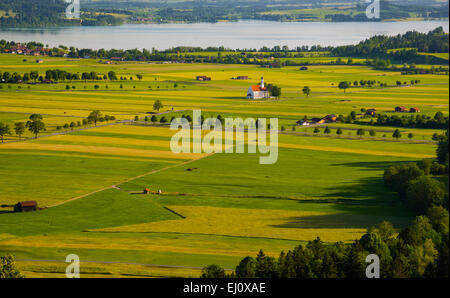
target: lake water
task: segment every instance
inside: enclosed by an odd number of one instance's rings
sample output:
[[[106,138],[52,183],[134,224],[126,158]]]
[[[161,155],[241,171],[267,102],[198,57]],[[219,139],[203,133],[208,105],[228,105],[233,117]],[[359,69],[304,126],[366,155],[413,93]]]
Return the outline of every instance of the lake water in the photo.
[[[266,21],[240,21],[233,23],[224,22],[213,24],[206,23],[188,24],[128,24],[120,26],[90,27],[74,27],[39,29],[12,29],[0,30],[0,39],[11,40],[19,42],[36,41],[52,46],[65,45],[79,48],[108,49],[155,48],[160,50],[178,46],[222,46],[241,49],[260,48],[264,46],[272,47],[276,45],[293,47],[307,45],[335,46],[340,45],[355,44],[374,35],[394,35],[412,30],[427,32],[441,25],[447,33],[449,29],[449,21],[386,22],[366,22],[324,23],[317,22],[295,23],[270,22]]]

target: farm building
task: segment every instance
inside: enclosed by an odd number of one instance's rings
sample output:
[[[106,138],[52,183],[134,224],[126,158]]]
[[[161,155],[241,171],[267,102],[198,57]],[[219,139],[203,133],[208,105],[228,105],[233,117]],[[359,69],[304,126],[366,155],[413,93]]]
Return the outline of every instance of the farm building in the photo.
[[[419,113],[420,111],[420,109],[416,107],[414,107],[410,109],[410,113]]]
[[[330,123],[337,122],[337,116],[333,114],[329,114],[331,115],[326,115],[325,117],[321,118],[312,118],[312,123],[310,124],[319,124]]]
[[[322,120],[325,120],[326,123],[335,122],[337,121],[337,116],[333,114],[325,116]]]
[[[301,71],[305,71],[308,70],[308,67],[304,66],[300,68]]]
[[[15,205],[14,206],[14,212],[21,212],[36,211],[39,209],[36,201],[21,201],[23,202],[19,202]]]
[[[300,120],[296,122],[298,124],[296,125],[303,126],[309,126],[311,123],[306,120]]]
[[[265,86],[264,83],[264,79],[265,78],[261,77],[261,81],[260,85],[256,85],[250,86],[247,92],[247,99],[258,99],[269,98],[270,96],[269,92]]]
[[[150,189],[149,188],[145,188],[143,191],[143,194],[149,194],[150,193]]]
[[[41,59],[38,59],[37,58],[36,63],[42,63],[45,62]]]
[[[405,112],[406,108],[403,106],[398,106],[395,108],[395,112]]]
[[[249,80],[249,77],[247,76],[236,76],[238,77],[234,77],[231,79],[236,80]]]
[[[376,115],[376,111],[378,110],[374,109],[369,109],[366,111],[366,115],[374,116]]]
[[[198,81],[211,81],[211,77],[203,76],[197,76],[196,79]]]

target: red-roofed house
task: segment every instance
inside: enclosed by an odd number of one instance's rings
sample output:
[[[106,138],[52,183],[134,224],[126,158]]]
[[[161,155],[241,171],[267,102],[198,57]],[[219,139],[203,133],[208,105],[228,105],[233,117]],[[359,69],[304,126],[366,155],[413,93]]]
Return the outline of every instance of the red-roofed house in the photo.
[[[247,94],[247,99],[258,99],[269,98],[270,96],[269,92],[265,86],[264,85],[264,79],[265,78],[261,77],[261,81],[260,85],[254,85],[249,87]]]

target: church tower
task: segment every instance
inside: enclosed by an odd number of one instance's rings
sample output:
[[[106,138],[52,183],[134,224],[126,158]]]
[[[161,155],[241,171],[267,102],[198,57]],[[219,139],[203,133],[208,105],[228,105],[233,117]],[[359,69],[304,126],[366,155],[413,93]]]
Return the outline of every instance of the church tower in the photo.
[[[264,88],[264,77],[261,77],[261,81],[260,86],[262,88]]]

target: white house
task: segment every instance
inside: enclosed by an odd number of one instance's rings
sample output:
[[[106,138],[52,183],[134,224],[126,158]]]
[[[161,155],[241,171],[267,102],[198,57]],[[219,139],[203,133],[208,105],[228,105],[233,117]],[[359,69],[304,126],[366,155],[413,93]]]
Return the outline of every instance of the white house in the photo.
[[[269,92],[265,86],[264,85],[264,79],[265,78],[261,77],[261,81],[260,85],[256,85],[249,87],[247,94],[247,99],[257,99],[270,98],[270,96]]]

